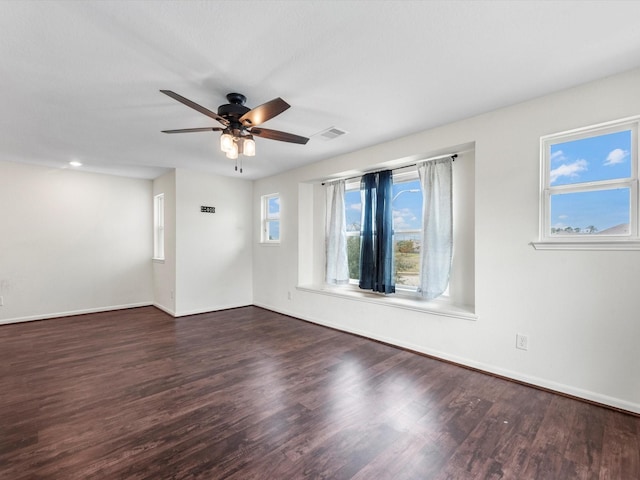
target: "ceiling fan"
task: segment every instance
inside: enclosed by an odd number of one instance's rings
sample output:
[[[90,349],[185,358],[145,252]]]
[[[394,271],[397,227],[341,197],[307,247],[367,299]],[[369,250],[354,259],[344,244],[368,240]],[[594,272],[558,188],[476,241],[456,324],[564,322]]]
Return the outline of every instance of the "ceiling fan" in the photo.
[[[306,144],[309,139],[305,137],[285,132],[260,127],[261,124],[273,118],[288,109],[290,105],[279,97],[252,109],[245,107],[246,97],[239,93],[230,93],[225,96],[229,103],[219,106],[216,113],[170,90],[159,90],[163,93],[191,108],[218,121],[223,127],[208,127],[166,130],[162,133],[179,133],[217,131],[222,131],[220,143],[222,150],[228,158],[237,160],[239,153],[249,157],[255,155],[255,147],[254,136],[274,140],[300,144]]]

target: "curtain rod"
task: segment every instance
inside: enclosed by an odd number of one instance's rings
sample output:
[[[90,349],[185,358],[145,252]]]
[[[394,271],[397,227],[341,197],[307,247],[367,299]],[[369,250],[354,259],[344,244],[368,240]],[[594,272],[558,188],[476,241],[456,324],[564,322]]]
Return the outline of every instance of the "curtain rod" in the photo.
[[[453,160],[451,161],[455,163],[455,159],[458,157],[458,153],[449,153],[420,160],[414,163],[400,166],[390,170],[396,170],[404,168],[412,167],[424,162],[436,160],[449,157]],[[359,178],[367,173],[372,173],[370,172],[364,172],[360,175],[349,177],[331,179],[321,183],[323,186],[327,183],[330,183],[336,181],[345,180],[345,181],[354,179]],[[376,171],[381,171],[379,170],[373,170]]]

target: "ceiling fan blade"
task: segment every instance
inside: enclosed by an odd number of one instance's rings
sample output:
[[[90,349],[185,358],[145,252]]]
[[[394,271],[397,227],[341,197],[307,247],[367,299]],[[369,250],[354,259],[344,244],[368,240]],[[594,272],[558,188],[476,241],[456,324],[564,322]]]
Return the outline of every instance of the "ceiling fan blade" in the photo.
[[[199,112],[212,118],[224,125],[227,126],[229,125],[229,121],[224,118],[216,113],[186,98],[172,91],[168,90],[161,90],[159,91],[182,103],[194,109]]]
[[[240,117],[239,121],[246,127],[256,126],[261,124],[278,115],[288,109],[290,105],[279,97],[266,103],[254,108]]]
[[[165,130],[161,132],[163,133],[167,133],[171,134],[176,133],[187,133],[194,132],[217,131],[221,131],[225,129],[218,127],[203,127],[201,128],[193,128],[183,129]]]
[[[252,128],[249,132],[253,135],[263,138],[292,143],[302,144],[306,144],[308,142],[309,138],[304,137],[289,133],[280,131],[262,128]]]

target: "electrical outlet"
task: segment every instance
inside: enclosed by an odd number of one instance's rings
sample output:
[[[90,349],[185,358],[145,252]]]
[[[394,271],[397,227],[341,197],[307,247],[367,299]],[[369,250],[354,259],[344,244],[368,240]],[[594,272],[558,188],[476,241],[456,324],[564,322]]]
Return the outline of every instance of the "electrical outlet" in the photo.
[[[518,334],[516,336],[516,348],[519,349],[524,350],[528,350],[528,335]]]
[[[287,296],[288,300],[292,300],[292,295],[291,291],[288,291]]]
[[[3,296],[0,296],[0,306],[3,306],[4,305]]]

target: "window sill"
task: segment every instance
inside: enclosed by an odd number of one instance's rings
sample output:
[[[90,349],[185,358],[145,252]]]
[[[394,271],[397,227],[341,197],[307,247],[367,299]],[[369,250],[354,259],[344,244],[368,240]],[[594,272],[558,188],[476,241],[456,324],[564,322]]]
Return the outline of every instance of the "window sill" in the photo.
[[[163,258],[152,258],[152,262],[155,263],[159,263],[163,264],[165,263],[165,259]]]
[[[398,294],[387,296],[361,290],[348,285],[342,286],[316,285],[300,285],[295,288],[300,291],[318,294],[333,296],[358,301],[406,309],[425,313],[469,320],[477,320],[477,316],[474,312],[472,307],[456,305],[444,300],[438,300],[426,301],[416,297],[410,297],[406,295]]]
[[[259,244],[263,246],[269,246],[273,247],[276,246],[280,246],[280,242],[273,242],[275,241],[267,242],[261,241]]]
[[[557,242],[541,241],[543,242],[531,242],[530,245],[537,250],[598,250],[603,251],[610,250],[625,250],[629,251],[634,250],[640,250],[640,241],[615,241],[565,242],[567,241]]]

